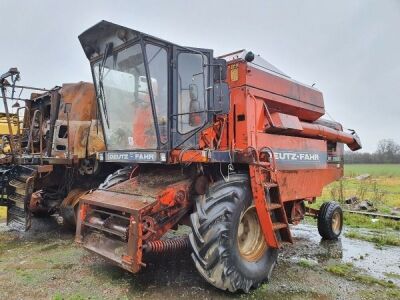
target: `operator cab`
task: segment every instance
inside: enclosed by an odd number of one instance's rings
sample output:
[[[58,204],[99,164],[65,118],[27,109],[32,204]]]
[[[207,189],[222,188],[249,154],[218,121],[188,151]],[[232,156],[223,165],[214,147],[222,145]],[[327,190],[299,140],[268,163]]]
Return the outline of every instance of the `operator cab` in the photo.
[[[90,61],[98,102],[98,108],[101,118],[107,151],[100,154],[100,160],[127,162],[166,162],[170,150],[183,148],[198,148],[199,132],[211,124],[215,115],[229,112],[229,93],[227,84],[225,83],[226,63],[224,59],[214,59],[212,50],[183,47],[113,23],[102,21],[81,34],[79,38],[86,55]]]

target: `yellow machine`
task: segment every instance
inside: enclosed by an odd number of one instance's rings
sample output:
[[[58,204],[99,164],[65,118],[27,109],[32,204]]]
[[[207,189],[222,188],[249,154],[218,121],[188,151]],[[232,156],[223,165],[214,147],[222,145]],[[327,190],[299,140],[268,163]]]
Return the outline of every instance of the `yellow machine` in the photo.
[[[3,136],[9,135],[9,131],[6,113],[2,112],[0,112],[0,140],[4,141],[3,140]],[[17,115],[18,114],[10,114],[10,118],[14,121],[11,124],[13,133],[15,134],[18,130],[18,125],[19,119]],[[3,152],[7,153],[10,152],[10,148],[8,144],[1,143],[2,148]]]
[[[6,114],[2,112],[0,112],[0,140],[3,141],[3,136],[9,135],[9,131],[8,124],[6,116]],[[10,118],[12,118],[14,122],[12,122],[12,130],[15,134],[18,130],[18,126],[17,123],[19,120],[17,114],[10,114]],[[7,208],[5,207],[0,207],[0,220],[5,219],[6,217],[7,212]],[[11,149],[10,148],[9,144],[5,144],[1,143],[0,146],[2,147],[2,151],[5,153],[9,153]]]

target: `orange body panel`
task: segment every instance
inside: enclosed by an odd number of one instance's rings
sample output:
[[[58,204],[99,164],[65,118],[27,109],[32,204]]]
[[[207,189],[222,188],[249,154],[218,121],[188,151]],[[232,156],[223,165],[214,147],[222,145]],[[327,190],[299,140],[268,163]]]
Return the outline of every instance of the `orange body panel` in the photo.
[[[263,92],[265,100],[271,111],[278,111],[299,116],[301,120],[314,121],[323,116],[325,112],[322,93],[314,88],[303,85],[287,78],[260,70],[242,61],[228,65],[228,72],[228,82],[231,88],[241,87],[245,86],[255,88]],[[231,68],[238,68],[238,75],[232,76]]]
[[[305,87],[277,76],[247,66],[245,62],[236,63],[238,69],[238,73],[235,81],[228,77],[231,90],[231,104],[229,118],[229,136],[232,142],[234,151],[244,151],[248,149],[254,149],[258,151],[265,147],[271,149],[275,159],[270,160],[275,172],[271,172],[271,179],[279,185],[282,201],[292,201],[298,199],[313,198],[321,195],[324,186],[340,178],[343,174],[343,167],[340,161],[336,163],[328,163],[327,154],[327,138],[335,139],[347,143],[353,140],[351,134],[338,135],[338,131],[322,126],[313,124],[305,121],[301,122],[294,122],[289,118],[291,113],[295,116],[301,116],[302,120],[313,120],[320,117],[324,112],[322,95],[319,91]],[[292,136],[280,134],[266,133],[269,123],[268,114],[277,110],[286,112],[286,122],[292,122],[294,128],[305,129],[303,135]],[[310,163],[299,164],[295,159],[290,163],[290,158],[296,154],[298,158],[307,157],[311,159]],[[318,128],[325,130],[326,136],[318,136]],[[227,73],[232,68],[231,64]]]

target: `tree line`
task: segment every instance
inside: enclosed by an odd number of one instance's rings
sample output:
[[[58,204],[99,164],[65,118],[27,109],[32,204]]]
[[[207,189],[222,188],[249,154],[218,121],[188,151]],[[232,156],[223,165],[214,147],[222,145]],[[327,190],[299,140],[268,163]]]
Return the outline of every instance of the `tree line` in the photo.
[[[390,139],[383,139],[378,142],[377,150],[373,153],[363,152],[357,152],[346,151],[344,155],[344,159],[345,163],[367,163],[365,164],[372,163],[400,163],[400,145],[395,142],[394,140]]]

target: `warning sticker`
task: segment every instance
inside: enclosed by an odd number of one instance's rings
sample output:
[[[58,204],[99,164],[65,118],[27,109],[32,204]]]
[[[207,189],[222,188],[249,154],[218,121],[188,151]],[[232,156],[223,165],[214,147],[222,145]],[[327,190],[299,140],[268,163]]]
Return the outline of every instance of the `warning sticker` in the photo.
[[[237,81],[239,78],[239,73],[238,64],[234,64],[230,66],[231,72],[230,70],[231,81]]]

